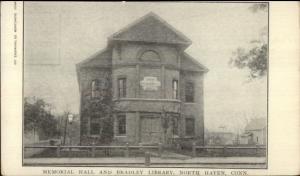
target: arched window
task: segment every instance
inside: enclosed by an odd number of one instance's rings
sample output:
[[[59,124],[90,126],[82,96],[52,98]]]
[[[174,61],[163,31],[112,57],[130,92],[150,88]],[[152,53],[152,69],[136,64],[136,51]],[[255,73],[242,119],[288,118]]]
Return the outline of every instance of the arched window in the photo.
[[[160,57],[157,52],[151,50],[147,50],[149,51],[145,51],[141,56],[140,59],[143,61],[160,61]]]

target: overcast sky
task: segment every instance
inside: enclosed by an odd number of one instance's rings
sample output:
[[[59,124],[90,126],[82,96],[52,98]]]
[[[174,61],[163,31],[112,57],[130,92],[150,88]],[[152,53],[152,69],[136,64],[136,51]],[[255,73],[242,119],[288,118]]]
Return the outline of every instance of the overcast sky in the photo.
[[[145,3],[77,2],[25,2],[25,51],[24,90],[25,96],[34,96],[42,98],[55,106],[53,112],[59,113],[67,109],[74,113],[79,113],[79,92],[75,68],[75,64],[85,59],[106,46],[108,36],[116,32],[128,24],[152,11],[161,17],[192,40],[192,45],[186,51],[209,69],[204,81],[205,121],[205,127],[210,130],[219,130],[221,126],[226,126],[228,130],[233,131],[244,126],[246,119],[262,117],[267,118],[267,82],[265,78],[247,83],[247,71],[230,68],[228,64],[233,51],[238,47],[248,47],[251,40],[258,39],[261,33],[268,23],[267,12],[258,12],[254,13],[248,9],[251,4],[245,3],[172,3],[168,2],[160,3]]]

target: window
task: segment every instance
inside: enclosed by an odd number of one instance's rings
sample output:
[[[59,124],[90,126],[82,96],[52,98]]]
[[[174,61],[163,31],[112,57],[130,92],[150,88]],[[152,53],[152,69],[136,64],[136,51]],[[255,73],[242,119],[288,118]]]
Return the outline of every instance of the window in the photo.
[[[126,78],[119,78],[118,81],[118,97],[121,98],[126,97]]]
[[[122,53],[121,46],[122,45],[117,45],[117,47],[116,48],[119,59],[120,60],[122,60],[121,51]]]
[[[193,136],[195,133],[195,119],[193,118],[187,118],[186,117],[185,122],[186,127],[185,125],[186,133],[186,135],[189,136]]]
[[[126,133],[126,115],[119,115],[117,116],[118,124],[118,135],[125,135]]]
[[[188,102],[194,102],[194,84],[191,82],[187,82],[185,86],[185,101]]]
[[[173,119],[173,133],[174,135],[178,135],[178,119],[179,118],[175,117]]]
[[[98,123],[91,123],[90,128],[90,134],[93,135],[99,135],[100,131],[100,124]]]
[[[145,51],[141,56],[141,60],[144,61],[160,61],[160,58],[158,54],[154,51],[148,50],[149,51]]]
[[[92,93],[92,98],[96,98],[100,96],[100,87],[101,83],[100,80],[93,80],[91,85]]]
[[[175,80],[172,81],[172,92],[173,96],[172,94],[173,98],[174,99],[178,99],[178,80],[173,79]]]

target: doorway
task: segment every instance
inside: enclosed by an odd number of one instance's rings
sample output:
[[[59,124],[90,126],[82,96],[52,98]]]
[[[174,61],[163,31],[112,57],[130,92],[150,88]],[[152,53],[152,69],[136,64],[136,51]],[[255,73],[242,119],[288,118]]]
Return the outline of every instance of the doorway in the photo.
[[[149,114],[145,115],[141,115],[141,128],[140,140],[142,143],[146,143],[155,144],[161,142],[162,135],[161,120],[159,115],[157,114]]]

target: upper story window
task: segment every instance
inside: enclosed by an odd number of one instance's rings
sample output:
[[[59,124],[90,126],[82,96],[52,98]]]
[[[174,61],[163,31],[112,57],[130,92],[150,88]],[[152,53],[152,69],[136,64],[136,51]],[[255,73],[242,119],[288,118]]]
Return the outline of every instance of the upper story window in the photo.
[[[185,85],[185,101],[188,102],[194,102],[194,83],[191,82],[187,82]]]
[[[141,55],[140,59],[143,61],[160,61],[160,58],[158,53],[154,51],[150,50],[146,51]]]
[[[178,80],[174,79],[172,82],[172,98],[174,99],[178,99]]]
[[[122,55],[121,52],[122,54],[122,49],[120,44],[119,43],[116,47],[116,50],[119,60],[122,60]]]
[[[125,114],[121,114],[117,116],[117,120],[118,126],[117,124],[118,128],[118,135],[126,135],[126,116]]]
[[[195,119],[193,118],[186,118],[185,121],[185,130],[186,136],[193,136],[195,133]]]
[[[118,81],[118,96],[119,98],[123,98],[126,97],[126,78],[119,78]]]
[[[91,90],[92,88],[91,92],[92,98],[96,98],[100,96],[100,92],[101,82],[100,80],[93,80],[91,86]]]

